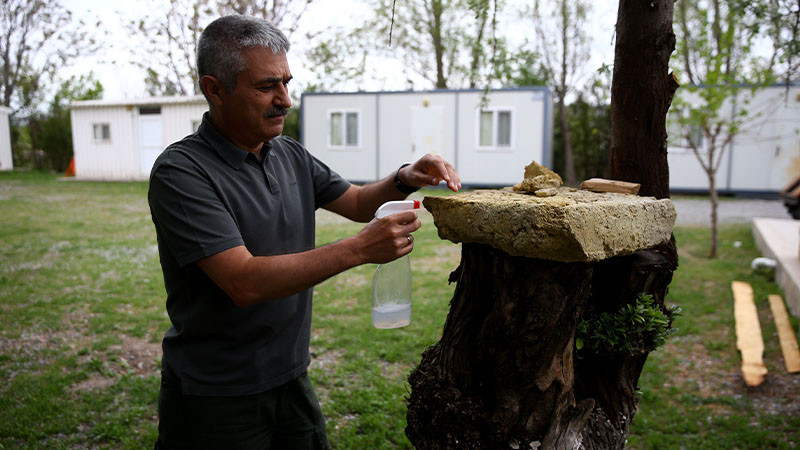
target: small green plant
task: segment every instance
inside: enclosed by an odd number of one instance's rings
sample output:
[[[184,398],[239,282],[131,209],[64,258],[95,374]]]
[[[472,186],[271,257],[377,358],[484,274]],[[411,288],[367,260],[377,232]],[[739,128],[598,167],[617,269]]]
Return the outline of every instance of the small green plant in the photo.
[[[615,313],[604,312],[598,315],[591,314],[579,323],[576,332],[576,348],[580,350],[586,347],[597,353],[625,353],[633,355],[652,351],[664,344],[669,336],[678,330],[671,328],[672,322],[676,316],[680,315],[681,309],[676,306],[670,307],[667,311],[663,311],[655,301],[651,294],[640,293],[634,303],[625,305]]]

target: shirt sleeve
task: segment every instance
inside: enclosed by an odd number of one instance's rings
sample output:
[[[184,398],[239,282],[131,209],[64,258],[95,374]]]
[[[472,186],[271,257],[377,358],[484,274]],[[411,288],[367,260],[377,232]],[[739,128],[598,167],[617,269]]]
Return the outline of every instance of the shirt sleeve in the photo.
[[[206,174],[197,167],[188,162],[177,162],[170,155],[167,160],[161,163],[152,174],[149,187],[148,197],[152,218],[156,228],[158,239],[163,242],[182,267],[197,260],[240,245],[244,245],[238,226]]]

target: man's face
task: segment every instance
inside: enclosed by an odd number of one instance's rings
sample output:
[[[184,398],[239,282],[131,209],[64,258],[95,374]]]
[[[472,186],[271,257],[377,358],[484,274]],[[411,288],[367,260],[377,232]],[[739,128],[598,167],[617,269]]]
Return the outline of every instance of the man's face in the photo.
[[[274,55],[268,48],[250,48],[243,51],[246,62],[246,69],[238,74],[236,86],[232,92],[224,95],[223,113],[229,124],[236,128],[236,138],[244,144],[255,144],[268,141],[281,134],[284,124],[284,117],[291,103],[287,87],[289,81],[292,77],[285,54]]]

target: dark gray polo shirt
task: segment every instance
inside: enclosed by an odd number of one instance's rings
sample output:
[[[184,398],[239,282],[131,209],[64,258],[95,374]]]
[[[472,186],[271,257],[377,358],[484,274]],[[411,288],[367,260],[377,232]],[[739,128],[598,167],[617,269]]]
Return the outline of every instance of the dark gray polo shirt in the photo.
[[[179,377],[184,393],[193,395],[234,396],[263,392],[297,377],[306,370],[310,360],[308,351],[310,332],[312,289],[284,298],[252,306],[240,308],[192,262],[242,244],[256,257],[299,252],[315,248],[315,210],[339,197],[350,185],[291,138],[280,136],[263,145],[263,163],[253,154],[237,147],[215,129],[206,114],[197,132],[170,146],[157,158],[151,173],[148,198],[156,233],[167,295],[167,309],[172,325],[163,338],[164,366]]]

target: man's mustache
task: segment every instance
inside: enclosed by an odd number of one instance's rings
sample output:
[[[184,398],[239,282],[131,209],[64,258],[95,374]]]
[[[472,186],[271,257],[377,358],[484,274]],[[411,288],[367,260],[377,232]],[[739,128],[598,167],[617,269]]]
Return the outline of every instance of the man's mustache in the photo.
[[[269,118],[279,116],[284,116],[288,114],[289,109],[285,107],[276,106],[271,108],[264,113],[264,118]]]

